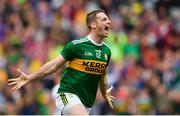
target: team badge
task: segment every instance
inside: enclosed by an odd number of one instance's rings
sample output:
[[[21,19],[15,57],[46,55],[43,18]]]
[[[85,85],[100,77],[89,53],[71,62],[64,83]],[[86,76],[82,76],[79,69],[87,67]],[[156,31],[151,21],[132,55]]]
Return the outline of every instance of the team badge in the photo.
[[[108,58],[108,55],[106,54],[104,54],[105,60],[109,59]]]

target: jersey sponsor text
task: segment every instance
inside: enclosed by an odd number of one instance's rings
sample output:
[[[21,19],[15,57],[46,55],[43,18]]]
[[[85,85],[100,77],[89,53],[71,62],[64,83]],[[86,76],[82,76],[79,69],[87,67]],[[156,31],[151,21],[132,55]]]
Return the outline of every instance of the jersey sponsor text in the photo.
[[[100,75],[103,74],[103,73],[105,69],[107,64],[106,62],[91,60],[74,59],[73,61],[69,62],[68,66],[71,68],[84,72],[94,74]]]

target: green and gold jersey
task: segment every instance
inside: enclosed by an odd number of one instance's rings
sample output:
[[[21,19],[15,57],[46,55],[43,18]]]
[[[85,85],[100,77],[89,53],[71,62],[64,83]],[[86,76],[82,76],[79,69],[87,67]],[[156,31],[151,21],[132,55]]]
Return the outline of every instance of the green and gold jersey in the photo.
[[[64,92],[76,94],[80,99],[83,104],[87,107],[92,107],[93,104],[95,99],[99,82],[99,81],[109,62],[111,54],[111,52],[109,48],[104,42],[101,44],[97,44],[92,41],[90,37],[86,36],[88,37],[78,39],[68,43],[61,52],[61,55],[68,61],[67,68],[64,73],[62,77],[58,93]]]

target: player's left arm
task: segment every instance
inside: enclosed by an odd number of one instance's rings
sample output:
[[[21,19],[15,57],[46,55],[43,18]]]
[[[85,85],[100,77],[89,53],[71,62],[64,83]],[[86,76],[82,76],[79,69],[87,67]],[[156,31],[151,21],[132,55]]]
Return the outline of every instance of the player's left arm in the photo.
[[[112,103],[115,99],[115,97],[111,95],[111,90],[112,92],[113,87],[109,87],[111,88],[107,89],[107,80],[106,71],[105,71],[100,80],[99,87],[100,85],[100,90],[102,94],[102,95],[108,103],[111,108],[113,109],[114,108],[112,104]]]

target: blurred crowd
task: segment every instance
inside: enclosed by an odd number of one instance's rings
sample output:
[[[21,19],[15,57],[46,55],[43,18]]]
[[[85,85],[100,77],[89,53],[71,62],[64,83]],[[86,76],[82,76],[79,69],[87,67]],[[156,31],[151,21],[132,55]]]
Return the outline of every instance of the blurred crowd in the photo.
[[[53,74],[39,81],[35,81],[20,89],[13,92],[11,88],[8,84],[7,79],[18,77],[17,67],[28,74],[33,72],[40,68],[43,64],[59,55],[64,45],[70,41],[85,36],[88,32],[86,25],[85,18],[87,13],[95,9],[104,9],[110,18],[112,28],[109,36],[105,42],[110,46],[112,53],[112,58],[109,65],[108,72],[108,85],[114,87],[112,94],[116,97],[114,104],[115,108],[113,110],[109,108],[107,104],[102,97],[98,90],[96,101],[92,109],[91,114],[148,114],[180,114],[180,5],[178,0],[0,0],[0,115],[8,115],[12,114],[23,115],[31,115],[56,114],[55,98],[60,79],[65,67],[63,67]]]

